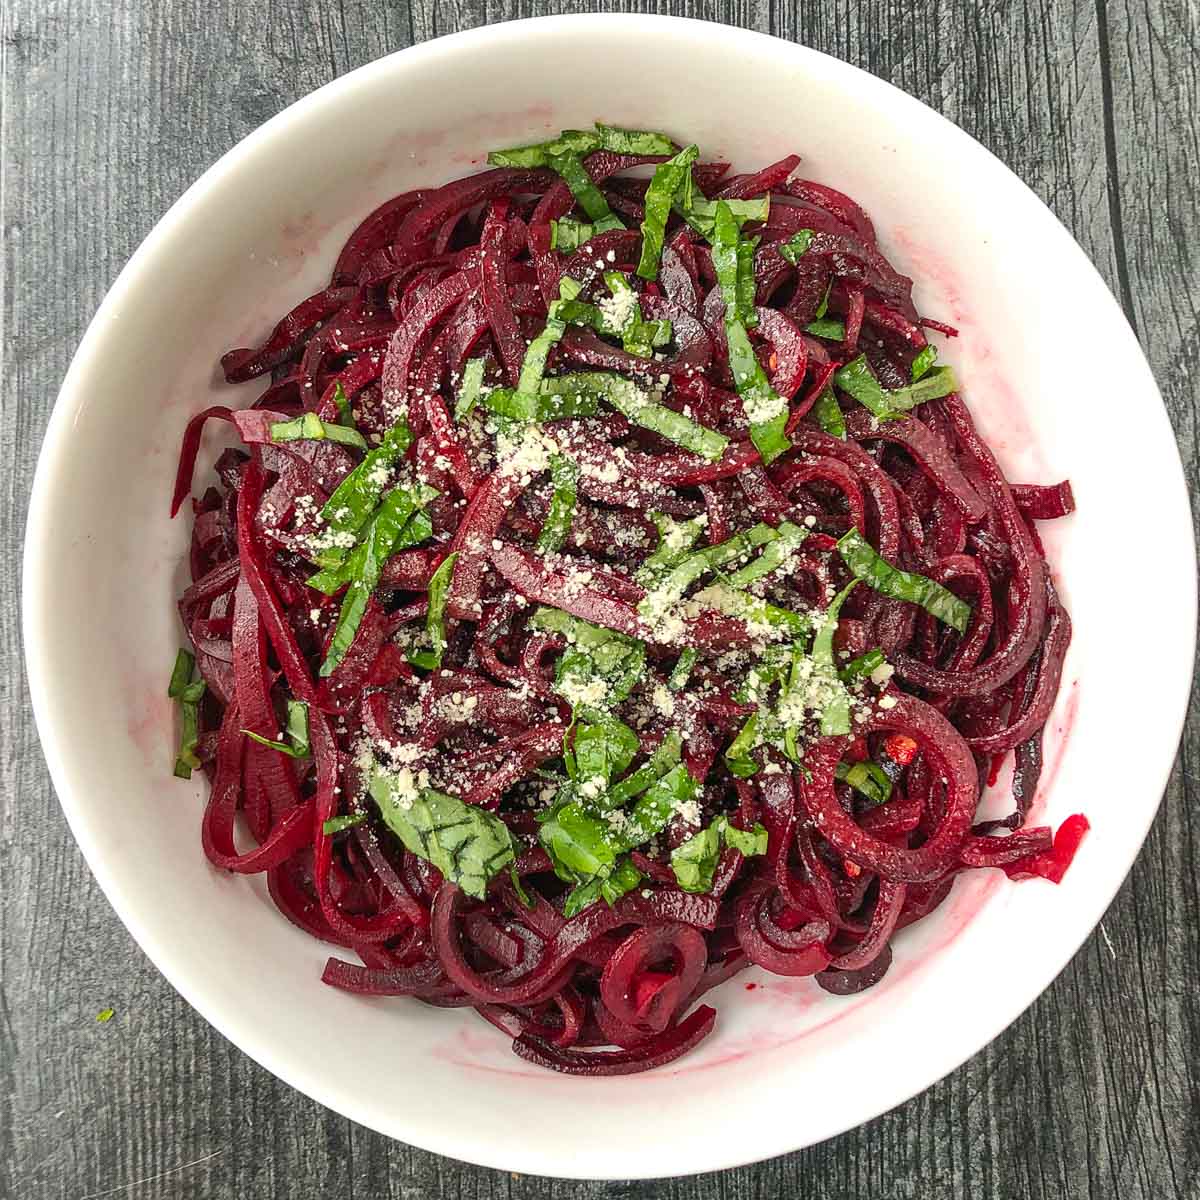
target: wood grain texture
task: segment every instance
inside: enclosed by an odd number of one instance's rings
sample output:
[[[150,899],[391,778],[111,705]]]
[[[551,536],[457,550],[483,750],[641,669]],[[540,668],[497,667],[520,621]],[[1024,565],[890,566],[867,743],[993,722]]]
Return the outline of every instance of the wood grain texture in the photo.
[[[1194,1200],[1200,1192],[1200,894],[1191,813],[1200,794],[1200,721],[1194,704],[1179,761],[1149,841],[1103,924],[1108,940],[1095,935],[1050,990],[993,1045],[930,1091],[867,1126],[807,1151],[724,1174],[649,1183],[564,1183],[473,1168],[389,1141],[335,1116],[281,1084],[210,1030],[145,960],[98,891],[66,828],[46,776],[28,706],[20,644],[16,571],[33,465],[55,391],[86,322],[122,263],[184,187],[228,147],[286,104],[346,70],[410,43],[469,26],[578,7],[671,12],[751,27],[815,46],[888,78],[964,126],[1024,177],[1072,230],[1128,310],[1169,405],[1194,496],[1200,493],[1196,414],[1200,393],[1200,220],[1194,194],[1200,171],[1200,10],[1194,0],[713,0],[589,6],[485,0],[6,0],[0,7],[0,218],[3,222],[0,531],[0,890],[0,1197],[237,1200],[332,1198],[570,1198],[974,1200]],[[107,1005],[119,1015],[105,1026],[93,1019]]]

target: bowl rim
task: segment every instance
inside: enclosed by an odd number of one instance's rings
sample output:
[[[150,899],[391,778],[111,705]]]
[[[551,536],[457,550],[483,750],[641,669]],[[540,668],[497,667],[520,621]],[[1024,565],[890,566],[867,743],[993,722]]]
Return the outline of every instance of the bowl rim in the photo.
[[[39,549],[48,537],[52,495],[72,423],[82,401],[81,388],[93,367],[111,319],[143,269],[177,228],[187,223],[207,191],[309,111],[368,82],[421,61],[452,60],[460,48],[496,41],[623,25],[660,36],[717,39],[749,55],[790,57],[794,62],[848,75],[874,105],[897,105],[1009,177],[1052,222],[1057,237],[1123,325],[1150,397],[1160,400],[1145,413],[1174,444],[1173,431],[1159,391],[1131,328],[1102,276],[1068,230],[1021,178],[964,130],[920,100],[859,67],[799,43],[717,22],[650,14],[588,13],[534,17],[461,31],[399,50],[343,74],[294,102],[240,140],[194,181],[160,218],[123,267],[97,309],[73,357],[53,407],[37,463],[27,519],[22,568],[22,629],[30,697],[42,748],[61,807],[89,867],[120,919],[158,970],[208,1022],[237,1047],[290,1086],[367,1127],[437,1153],[491,1167],[539,1173],[552,1169],[564,1178],[616,1178],[573,1169],[570,1152],[551,1154],[512,1146],[501,1160],[491,1146],[473,1146],[465,1130],[412,1125],[404,1113],[386,1113],[354,1096],[333,1095],[320,1078],[256,1044],[256,1033],[202,987],[194,969],[177,960],[168,941],[152,934],[126,896],[118,872],[95,847],[85,815],[86,802],[68,786],[69,741],[54,718],[51,681],[40,649],[50,631],[42,615],[51,581],[44,576]],[[760,1125],[757,1139],[713,1139],[711,1156],[698,1164],[673,1161],[669,1150],[663,1152],[662,1165],[642,1173],[643,1179],[737,1167],[813,1144],[869,1121],[927,1089],[990,1043],[1037,999],[1069,962],[1098,923],[1127,876],[1157,812],[1176,754],[1146,774],[1160,798],[1130,830],[1128,864],[1083,905],[1087,911],[1051,967],[1024,981],[1002,1018],[978,1028],[949,1055],[925,1060],[922,1069],[906,1071],[900,1085],[881,1089],[851,1125],[837,1117],[812,1134],[788,1134],[781,1122],[774,1133]],[[1191,645],[1160,699],[1160,712],[1169,713],[1181,734],[1187,709],[1196,634],[1195,544],[1191,545],[1191,587],[1178,603],[1190,613]],[[1180,506],[1187,511],[1187,488],[1178,452],[1169,468]]]

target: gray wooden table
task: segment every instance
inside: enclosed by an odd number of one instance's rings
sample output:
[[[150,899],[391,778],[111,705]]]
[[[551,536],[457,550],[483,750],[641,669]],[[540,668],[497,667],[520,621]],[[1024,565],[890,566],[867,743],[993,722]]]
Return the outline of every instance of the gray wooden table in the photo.
[[[106,904],[65,827],[42,762],[26,696],[19,631],[17,566],[33,465],[58,384],[89,318],[123,262],[182,189],[262,120],[331,78],[389,51],[460,28],[577,6],[493,0],[3,0],[0,54],[3,353],[0,392],[0,842],[0,1197],[12,1200],[350,1198],[640,1197],[925,1200],[1034,1197],[1154,1200],[1200,1196],[1200,864],[1188,811],[1200,795],[1200,724],[1194,704],[1180,760],[1145,850],[1098,932],[1048,992],[1001,1038],[938,1086],[875,1122],[808,1151],[729,1173],[653,1183],[571,1184],[473,1168],[395,1143],[355,1126],[281,1084],[210,1030],[147,962]],[[1196,493],[1200,278],[1200,8],[1195,0],[665,0],[657,4],[611,6],[707,17],[806,42],[886,77],[966,127],[1028,181],[1074,233],[1124,305],[1159,379]],[[118,1015],[106,1025],[94,1017],[109,1005]],[[1119,397],[1096,397],[1101,412]]]

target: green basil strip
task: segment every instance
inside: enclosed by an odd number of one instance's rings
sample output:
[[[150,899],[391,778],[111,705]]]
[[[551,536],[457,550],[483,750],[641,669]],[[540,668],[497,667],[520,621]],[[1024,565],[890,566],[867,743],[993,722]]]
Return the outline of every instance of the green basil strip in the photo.
[[[692,143],[664,163],[659,164],[647,189],[644,204],[644,218],[641,224],[642,245],[636,274],[651,281],[656,278],[667,224],[675,197],[691,177],[691,166],[699,156],[699,147]]]
[[[685,647],[681,653],[667,680],[667,686],[672,691],[679,691],[687,685],[692,671],[698,659],[698,651],[693,647]]]
[[[625,647],[632,647],[633,640],[615,631],[595,625],[562,610],[546,606],[538,606],[530,619],[530,627],[535,630],[560,634],[569,641],[587,649],[593,650],[605,645],[615,643]]]
[[[190,780],[192,770],[199,767],[200,763],[195,751],[198,744],[198,731],[199,709],[198,703],[190,701],[182,701],[180,705],[181,721],[180,744],[173,771],[176,777]]]
[[[602,399],[632,422],[710,461],[717,461],[722,457],[729,442],[728,438],[663,405],[655,403],[633,382],[611,372],[584,372],[570,374],[544,381],[546,389],[556,393],[591,393]]]
[[[472,897],[483,899],[490,881],[513,862],[516,856],[510,833],[504,822],[485,809],[464,803],[457,797],[426,787],[417,787],[410,771],[388,772],[377,766],[370,776],[368,791],[378,806],[384,822],[409,850],[441,871],[446,880],[455,884]]]
[[[564,276],[560,281],[560,299],[550,304],[546,323],[542,331],[529,345],[524,358],[516,392],[511,394],[510,401],[515,410],[530,414],[519,418],[526,421],[534,420],[539,404],[538,397],[550,349],[561,339],[567,326],[560,313],[565,304],[576,300],[582,287],[576,280]]]
[[[615,228],[624,228],[623,222],[613,214],[605,197],[588,173],[577,153],[567,153],[549,156],[549,165],[564,179],[578,203],[590,220],[596,224],[596,233]]]
[[[737,200],[711,201],[699,195],[699,191],[695,188],[696,196],[689,205],[676,201],[675,209],[693,228],[708,240],[713,239],[717,204],[722,203],[726,205],[738,227],[750,222],[764,222],[768,219],[770,206],[769,196],[748,200]]]
[[[875,590],[890,598],[915,603],[960,633],[966,633],[971,617],[972,607],[937,582],[919,574],[902,570],[887,562],[855,529],[851,529],[836,543],[839,553],[851,572]]]
[[[573,745],[574,760],[578,779],[583,782],[590,780],[601,780],[605,791],[613,779],[623,773],[631,763],[639,748],[639,739],[632,729],[609,713],[598,713],[594,719],[581,720],[576,729]]]
[[[288,700],[286,705],[287,717],[285,732],[288,740],[286,742],[269,739],[251,730],[242,728],[241,732],[256,742],[294,758],[304,758],[310,755],[308,707],[304,701]]]
[[[786,400],[774,391],[751,345],[741,313],[746,291],[745,284],[739,291],[739,277],[744,276],[745,268],[739,269],[739,232],[737,223],[727,203],[720,200],[716,206],[713,246],[714,267],[726,306],[725,327],[728,345],[729,365],[750,429],[751,440],[766,464],[771,462],[791,446],[785,432],[789,413]]]
[[[849,763],[843,761],[838,763],[835,772],[836,778],[846,783],[861,795],[875,805],[883,804],[890,799],[893,785],[891,779],[876,763],[868,761]]]
[[[660,540],[658,547],[643,562],[635,574],[635,581],[649,590],[675,566],[685,558],[702,535],[707,522],[706,516],[683,520],[678,520],[668,515],[651,511],[650,516],[658,529]]]
[[[662,132],[634,130],[611,126],[597,122],[595,126],[600,139],[601,148],[617,154],[636,156],[648,156],[669,155],[675,152],[675,143]]]
[[[803,229],[796,232],[786,243],[778,244],[776,248],[781,256],[790,264],[795,266],[801,256],[805,254],[809,248],[815,232],[810,229]]]
[[[527,423],[594,416],[598,410],[598,401],[595,395],[584,391],[564,392],[553,390],[556,380],[543,380],[537,397],[506,388],[495,388],[482,399],[483,406],[497,416]]]
[[[426,620],[426,637],[432,649],[423,649],[410,652],[408,661],[424,669],[432,671],[440,667],[447,643],[445,632],[445,609],[458,555],[457,551],[447,556],[430,578],[428,586],[428,606]]]
[[[759,712],[749,716],[732,742],[726,749],[723,756],[731,773],[741,778],[748,778],[759,771],[759,765],[750,758],[751,753],[758,743]]]
[[[619,843],[622,850],[632,849],[649,840],[665,828],[677,808],[695,798],[699,790],[699,785],[684,763],[680,763],[653,783],[636,801],[624,827],[618,831]]]
[[[288,421],[271,423],[270,435],[273,442],[284,442],[292,440],[330,440],[366,451],[368,444],[365,437],[355,429],[342,425],[324,421],[312,412],[305,412],[302,416]]]
[[[813,641],[812,656],[816,669],[827,678],[832,690],[832,696],[821,712],[820,727],[823,736],[843,735],[850,732],[850,695],[836,673],[834,662],[833,640],[838,626],[838,617],[842,606],[860,580],[854,579],[839,592],[822,615]]]
[[[653,589],[639,602],[639,614],[651,620],[657,620],[665,609],[682,597],[690,585],[706,574],[725,566],[750,553],[758,547],[773,541],[779,536],[775,529],[764,523],[758,523],[722,542],[688,554],[681,558]]]
[[[813,321],[803,327],[806,332],[813,336],[840,342],[845,339],[845,327],[843,322],[832,319],[822,318]]]
[[[749,593],[731,588],[722,583],[716,583],[695,594],[695,599],[724,614],[742,620],[752,629],[757,627],[764,633],[772,632],[794,638],[803,636],[812,629],[812,620],[808,615],[774,605]]]
[[[550,457],[550,466],[553,494],[547,514],[537,539],[537,548],[543,552],[554,552],[560,550],[569,536],[577,501],[577,484],[580,471],[578,464],[565,455],[555,454]]]
[[[624,350],[639,357],[648,358],[652,356],[654,349],[668,343],[673,333],[671,322],[667,320],[644,321],[637,294],[621,271],[605,271],[604,280],[611,293],[611,300],[601,303],[597,310],[601,318],[599,332],[613,333],[621,337]]]
[[[742,239],[737,244],[737,280],[736,284],[737,304],[737,313],[746,328],[754,328],[758,322],[755,306],[756,288],[754,273],[754,258],[759,239],[755,238],[750,240]]]
[[[671,730],[645,764],[627,776],[596,801],[596,808],[602,812],[621,807],[640,794],[679,763],[681,758],[682,740],[679,732]]]
[[[454,420],[459,423],[466,418],[480,400],[486,361],[482,358],[471,358],[464,364],[461,381],[454,412]]]
[[[919,382],[933,367],[938,355],[936,347],[928,343],[914,358],[911,365],[911,376],[913,383]]]
[[[642,881],[642,875],[627,857],[621,857],[608,875],[577,886],[564,898],[563,915],[569,919],[599,899],[603,899],[611,907],[623,896],[634,889]]]
[[[339,416],[340,424],[355,429],[355,424],[351,404],[339,379],[334,385],[332,399]]]
[[[716,868],[719,860],[722,842],[747,857],[764,855],[767,851],[768,837],[766,829],[757,822],[751,831],[741,830],[730,823],[727,816],[721,814],[706,828],[679,846],[671,855],[671,867],[680,889],[691,893],[706,894],[712,890]]]
[[[813,414],[820,428],[830,435],[845,441],[847,434],[844,416],[832,388],[826,387],[815,402],[813,409]]]
[[[710,825],[681,844],[671,854],[670,865],[680,889],[689,893],[706,894],[711,891],[721,850],[721,834],[725,817],[718,817]]]
[[[869,676],[881,666],[886,665],[886,659],[882,651],[877,648],[863,654],[845,664],[839,671],[839,675],[843,682],[849,683]]]
[[[865,355],[861,355],[835,372],[834,381],[840,388],[865,407],[879,420],[894,420],[920,404],[949,395],[957,390],[957,382],[949,367],[933,368],[917,382],[901,389],[885,390],[872,373]]]
[[[323,823],[322,830],[325,836],[332,836],[365,822],[368,818],[368,814],[363,812],[336,816],[327,820]]]
[[[678,600],[691,585],[708,573],[733,562],[779,536],[768,524],[760,522],[726,540],[683,555],[641,601],[636,610],[649,620],[657,620],[664,610]]]
[[[167,694],[170,699],[184,700],[186,689],[190,686],[194,669],[195,662],[194,657],[188,650],[181,648],[177,653],[171,675]]]
[[[768,543],[756,558],[737,571],[727,576],[724,582],[734,589],[745,589],[752,583],[767,576],[785,565],[794,552],[808,536],[808,530],[784,520],[778,527],[778,538]]]
[[[413,530],[409,525],[425,514],[413,512],[413,493],[408,489],[395,489],[386,495],[362,542],[349,560],[351,575],[325,659],[319,670],[320,677],[328,677],[342,660],[350,647],[387,559],[402,546],[416,544],[414,536],[429,527],[428,517]],[[424,489],[429,494],[434,489]]]
[[[585,155],[601,148],[602,140],[600,135],[591,131],[565,130],[557,138],[539,143],[489,152],[487,161],[491,165],[527,169],[536,169],[552,165],[552,159],[566,154]]]
[[[192,770],[201,766],[195,752],[198,742],[199,702],[205,693],[206,685],[202,679],[193,681],[194,657],[189,651],[181,648],[177,653],[168,688],[168,697],[179,701],[181,720],[180,744],[173,770],[175,777],[190,779]]]
[[[619,154],[642,156],[670,154],[674,152],[674,143],[664,134],[651,131],[630,130],[596,123],[595,131],[563,130],[557,138],[534,144],[493,151],[488,156],[489,165],[533,169],[551,165],[554,158],[567,154],[585,155],[599,149],[604,149]]]
[[[551,220],[550,249],[562,252],[572,252],[589,241],[596,231],[592,224],[580,222],[566,217],[559,220]]]
[[[828,304],[832,287],[832,275],[827,284],[821,300],[818,305],[814,315],[817,320],[825,317],[828,309]]]
[[[333,565],[327,566],[306,580],[308,586],[327,595],[334,595],[344,586],[361,576],[373,528],[382,517],[389,526],[402,525],[403,531],[400,540],[392,550],[415,545],[431,536],[432,528],[426,515],[421,511],[438,493],[424,484],[398,487],[388,493],[387,513],[381,506],[369,517],[362,541],[345,557]]]
[[[336,541],[328,548],[314,555],[314,559],[320,566],[332,566],[344,561],[353,547],[356,536],[377,508],[395,463],[411,444],[411,435],[405,419],[401,418],[385,432],[379,446],[369,450],[362,462],[346,475],[321,510],[321,530]]]

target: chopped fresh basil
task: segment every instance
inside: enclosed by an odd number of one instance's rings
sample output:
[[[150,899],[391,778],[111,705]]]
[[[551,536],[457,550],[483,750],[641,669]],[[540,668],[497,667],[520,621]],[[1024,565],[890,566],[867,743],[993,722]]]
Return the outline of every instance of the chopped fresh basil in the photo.
[[[724,581],[726,585],[735,589],[745,589],[752,583],[767,576],[786,565],[794,552],[808,536],[808,530],[784,520],[778,527],[778,537],[766,545],[758,556],[743,567],[727,576]]]
[[[447,643],[445,633],[445,609],[458,555],[457,551],[447,556],[431,576],[428,586],[428,606],[426,620],[426,639],[430,644],[430,649],[423,649],[410,652],[409,659],[413,664],[430,671],[440,668]]]
[[[193,680],[195,661],[191,653],[181,648],[177,653],[168,688],[168,697],[179,702],[181,719],[180,742],[173,773],[177,778],[190,779],[192,771],[201,765],[195,752],[198,744],[199,704],[207,687],[202,679]]]
[[[389,772],[376,765],[369,778],[368,791],[378,806],[384,822],[410,851],[437,868],[447,880],[477,899],[483,899],[492,879],[516,859],[510,832],[504,822],[484,808],[466,804],[455,796],[426,787],[417,787],[411,771]]]
[[[591,782],[597,795],[608,788],[611,781],[627,769],[637,752],[640,741],[632,729],[608,713],[598,713],[588,719],[581,719],[576,724],[573,745],[573,757],[576,779],[584,786]]]
[[[553,493],[548,512],[537,539],[537,548],[544,552],[559,551],[569,536],[577,500],[577,484],[580,471],[578,463],[563,454],[555,454],[549,459]]]
[[[927,344],[914,358],[911,365],[911,376],[913,384],[918,382],[932,369],[937,358],[937,348],[931,344]]]
[[[650,512],[650,516],[657,528],[660,536],[659,545],[652,554],[645,559],[635,574],[636,581],[649,590],[676,565],[685,558],[702,534],[707,523],[707,516],[681,520],[656,512]]]
[[[395,463],[411,444],[411,435],[405,419],[401,418],[385,432],[380,445],[368,451],[362,462],[346,475],[321,510],[321,530],[331,541],[330,547],[312,556],[314,561],[323,567],[336,566],[347,558],[354,543],[354,536],[360,532],[377,509]],[[338,544],[348,540],[349,546]]]
[[[415,544],[429,536],[431,525],[427,514],[414,510],[414,503],[426,503],[438,493],[422,485],[417,488],[396,488],[386,495],[368,527],[363,540],[338,571],[348,584],[334,631],[319,672],[321,677],[327,677],[333,672],[349,650],[387,559],[398,549]],[[321,585],[334,583],[333,579],[321,579],[331,572],[322,572],[307,582],[322,591]]]
[[[579,205],[594,224],[597,233],[613,229],[625,228],[623,222],[612,212],[604,195],[591,178],[578,155],[569,152],[549,157],[549,164],[566,182]]]
[[[462,377],[454,411],[455,422],[460,422],[466,418],[480,400],[486,360],[482,358],[471,358],[463,366]]]
[[[834,660],[833,641],[838,625],[839,613],[844,603],[859,581],[855,579],[839,592],[822,615],[812,645],[813,673],[822,676],[830,694],[820,713],[821,731],[823,736],[844,735],[850,731],[850,696],[837,674]]]
[[[565,154],[584,155],[602,149],[618,154],[642,156],[668,155],[674,153],[674,143],[663,134],[651,131],[628,130],[596,123],[595,131],[565,130],[556,138],[534,144],[494,151],[488,154],[488,163],[495,166],[535,169],[552,165],[555,158]]]
[[[270,427],[270,438],[276,442],[284,442],[292,440],[330,440],[366,451],[369,446],[364,436],[355,429],[339,424],[323,421],[315,413],[310,411],[295,419],[282,422],[273,422]]]
[[[855,529],[851,529],[836,543],[840,555],[851,572],[875,590],[893,599],[915,603],[960,633],[965,633],[971,618],[971,607],[941,584],[920,574],[904,571],[887,562]]]
[[[681,653],[667,680],[667,686],[672,691],[681,691],[687,684],[698,657],[698,651],[693,647],[685,647]]]
[[[719,860],[722,842],[748,857],[766,854],[768,842],[767,830],[757,823],[751,831],[742,830],[731,824],[726,815],[716,817],[707,827],[674,850],[671,856],[671,867],[680,890],[706,895],[712,890],[716,868]]]
[[[366,821],[369,817],[364,811],[356,813],[336,816],[327,820],[323,824],[322,829],[325,836],[331,836],[356,826]]]
[[[832,388],[826,386],[813,406],[813,414],[820,428],[829,435],[845,440],[847,436],[845,419]]]
[[[820,319],[826,316],[833,281],[831,276],[827,284],[821,300],[818,304],[814,314],[815,319]]]
[[[739,228],[727,202],[721,200],[717,203],[712,246],[714,268],[726,307],[725,324],[730,368],[736,389],[743,401],[743,409],[750,426],[751,441],[767,465],[791,446],[785,432],[789,413],[787,401],[773,389],[755,353],[746,330],[743,310],[746,304],[746,284],[739,290],[739,277],[744,279],[745,267],[739,268]]]
[[[795,266],[800,258],[807,252],[814,236],[814,231],[810,229],[803,229],[798,231],[786,242],[777,246],[779,254],[790,264]]]
[[[768,219],[770,206],[769,196],[748,200],[734,200],[710,201],[700,195],[698,189],[694,189],[694,197],[688,205],[677,200],[674,208],[693,228],[708,240],[712,241],[718,202],[725,204],[739,228],[749,222],[764,222]]]
[[[886,664],[886,659],[882,651],[876,648],[846,663],[839,671],[840,678],[847,683],[870,676],[873,671]]]
[[[573,917],[598,899],[602,899],[611,907],[623,896],[634,889],[642,881],[642,875],[628,857],[623,857],[616,862],[608,875],[576,886],[564,899],[563,910],[564,917]]]
[[[726,764],[731,773],[740,778],[748,778],[759,771],[759,765],[749,756],[758,743],[759,713],[753,713],[747,719],[733,741],[723,753]]]
[[[335,407],[338,413],[339,422],[343,425],[354,429],[355,424],[351,405],[340,380],[335,382],[332,398]]]
[[[287,741],[269,739],[251,730],[242,728],[241,732],[259,744],[276,750],[294,758],[304,758],[310,755],[308,709],[306,702],[295,700],[288,700],[286,706],[287,718],[285,730]]]
[[[919,381],[901,389],[885,390],[872,373],[865,355],[860,355],[835,372],[834,381],[838,387],[864,406],[879,420],[895,420],[920,404],[949,395],[958,389],[952,370],[947,367],[935,368],[927,372]]]
[[[612,372],[594,371],[568,374],[544,382],[544,386],[563,394],[592,394],[603,400],[633,423],[711,461],[717,461],[722,457],[729,441],[725,436],[698,423],[678,412],[654,401],[633,382]]]
[[[804,326],[804,331],[816,337],[839,342],[845,339],[845,327],[843,322],[834,319],[822,318],[815,320]]]
[[[589,223],[580,222],[571,218],[563,218],[559,220],[550,220],[551,238],[550,243],[551,249],[566,252],[574,251],[587,242],[595,234],[595,227]]]
[[[646,192],[644,204],[644,218],[641,224],[642,244],[637,274],[644,279],[656,279],[667,224],[675,197],[691,179],[691,167],[699,155],[698,147],[693,143],[657,167]]]
[[[849,763],[842,761],[836,765],[836,778],[845,782],[874,805],[884,804],[891,797],[893,782],[878,764],[868,761]]]

